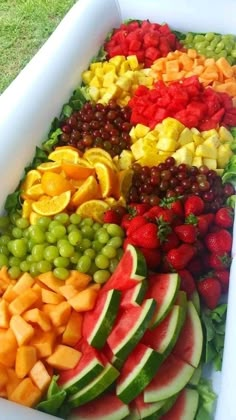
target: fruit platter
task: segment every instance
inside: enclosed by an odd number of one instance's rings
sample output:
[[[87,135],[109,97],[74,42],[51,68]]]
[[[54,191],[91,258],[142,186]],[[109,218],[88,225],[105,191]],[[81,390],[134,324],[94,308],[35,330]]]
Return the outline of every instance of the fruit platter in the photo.
[[[1,190],[0,243],[0,418],[33,418],[140,420],[235,420],[233,389],[236,385],[235,340],[235,248],[236,106],[236,37],[230,15],[227,30],[221,21],[219,4],[210,23],[192,9],[186,11],[184,1],[180,1],[176,16],[172,15],[169,2],[146,1],[150,7],[148,13],[141,2],[101,1],[94,11],[95,1],[79,0],[46,44],[1,97],[0,135],[7,140],[0,145],[0,160],[3,183]],[[103,24],[92,26],[100,17]],[[109,17],[105,23],[102,18],[105,12]],[[59,69],[57,60],[63,61]]]

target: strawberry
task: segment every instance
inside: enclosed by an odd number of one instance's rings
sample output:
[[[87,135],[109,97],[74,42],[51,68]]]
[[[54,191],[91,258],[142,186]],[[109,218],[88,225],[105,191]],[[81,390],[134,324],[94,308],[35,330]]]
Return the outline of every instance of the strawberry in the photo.
[[[234,214],[233,209],[230,207],[223,207],[218,210],[215,215],[215,222],[219,227],[226,228],[230,228],[233,226]]]
[[[196,227],[192,224],[185,224],[174,227],[174,230],[178,237],[182,242],[191,244],[195,242],[197,237],[197,231]]]
[[[190,298],[196,287],[195,286],[195,282],[193,277],[191,273],[186,269],[182,269],[184,270],[179,270],[178,273],[180,277],[180,289],[186,292],[187,295],[189,299]]]
[[[140,215],[139,216],[135,216],[130,222],[127,230],[126,232],[128,237],[132,232],[133,232],[143,225],[147,224],[147,220],[144,216]]]
[[[147,265],[148,269],[153,270],[158,269],[156,268],[160,265],[161,259],[161,254],[159,249],[151,249],[140,247],[139,249],[143,254],[146,260]]]
[[[215,275],[219,281],[221,285],[222,293],[227,293],[229,286],[229,280],[230,274],[228,270],[223,270],[225,271],[217,271],[216,270]]]
[[[111,209],[109,210],[107,210],[104,215],[103,220],[104,223],[112,223],[117,224],[119,225],[121,221],[121,217],[120,216],[115,210]]]
[[[172,231],[167,235],[165,240],[162,245],[162,250],[165,252],[167,252],[174,248],[177,248],[180,242],[176,233]]]
[[[151,206],[149,204],[143,203],[131,203],[130,205],[129,203],[128,209],[129,215],[130,213],[133,217],[135,216],[142,215],[147,212],[150,208]]]
[[[232,235],[225,229],[220,229],[219,231],[212,233],[208,233],[206,237],[205,238],[205,243],[207,248],[210,252],[219,254],[228,253],[231,251],[232,245]]]
[[[212,310],[218,305],[221,294],[221,285],[219,281],[216,277],[212,276],[213,277],[209,276],[198,282],[198,289],[199,293],[207,307]]]
[[[160,219],[162,221],[167,223],[172,224],[173,221],[175,216],[171,209],[165,209],[159,206],[153,206],[149,211],[144,214],[144,216],[153,221],[156,219]]]
[[[168,197],[170,198],[165,198],[161,201],[160,206],[165,208],[165,207],[169,209],[179,218],[183,219],[184,217],[184,212],[183,203],[180,197]]]
[[[210,254],[208,258],[209,267],[216,270],[220,271],[224,271],[225,269],[229,268],[231,262],[231,258],[229,257],[227,253],[221,254],[217,254],[213,253],[215,254]]]
[[[212,213],[206,213],[208,214],[204,214],[197,216],[197,222],[198,234],[201,238],[205,236],[208,231],[211,224],[213,223],[214,219],[214,214]]]
[[[132,219],[133,219],[132,214],[131,216],[128,212],[128,214],[125,214],[122,218],[121,223],[121,227],[125,230],[127,230]]]
[[[202,259],[198,256],[197,256],[193,258],[187,266],[187,268],[195,278],[199,277],[202,273],[204,268],[202,263]]]
[[[190,195],[186,200],[184,204],[185,217],[189,216],[190,214],[199,215],[203,213],[204,207],[204,201],[198,196],[194,195]]]
[[[187,244],[181,244],[179,247],[171,250],[167,253],[166,259],[170,266],[174,269],[178,271],[183,269],[189,264],[190,260],[194,257],[196,253],[196,249],[193,245]]]
[[[140,227],[136,230],[130,235],[130,238],[133,244],[133,245],[142,247],[150,249],[159,248],[160,246],[160,240],[158,237],[158,228],[156,224],[148,222],[144,225]]]

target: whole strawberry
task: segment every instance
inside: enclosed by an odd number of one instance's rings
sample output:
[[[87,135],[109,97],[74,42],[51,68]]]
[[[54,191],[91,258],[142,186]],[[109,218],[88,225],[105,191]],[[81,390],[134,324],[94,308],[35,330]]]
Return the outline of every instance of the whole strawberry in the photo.
[[[167,252],[166,253],[172,249],[179,247],[180,241],[178,237],[174,231],[172,231],[168,234],[167,234],[165,239],[162,244],[162,248],[163,252]]]
[[[184,269],[189,263],[191,259],[195,256],[196,252],[196,248],[192,245],[188,244],[183,244],[176,248],[171,250],[167,253],[166,258],[167,261],[171,268],[172,267],[176,271]]]
[[[232,235],[225,229],[220,229],[219,231],[211,233],[208,233],[206,237],[205,238],[205,244],[207,248],[210,252],[218,254],[229,253],[231,252],[232,244]]]
[[[195,242],[197,238],[197,231],[196,227],[192,224],[185,224],[177,226],[174,229],[175,232],[178,237],[182,242],[191,244]]]
[[[180,277],[180,289],[186,292],[188,298],[191,298],[192,293],[193,293],[196,288],[194,279],[191,273],[186,269],[182,269],[184,270],[179,270],[178,273]]]
[[[215,222],[219,227],[226,228],[231,228],[233,225],[234,217],[234,213],[232,208],[230,207],[223,207],[218,210],[215,215]]]
[[[204,209],[204,202],[200,197],[195,195],[190,195],[186,200],[184,204],[185,217],[189,216],[190,214],[199,215],[203,213]]]
[[[198,216],[197,217],[197,222],[198,236],[201,238],[205,237],[205,236],[209,230],[209,229],[212,224],[214,220],[214,214],[212,213],[205,213],[207,214],[202,214]]]
[[[178,197],[172,197],[168,198],[165,198],[161,201],[160,206],[166,208],[170,209],[178,218],[183,219],[184,217],[184,209],[182,200]]]
[[[222,293],[227,293],[228,291],[229,286],[229,282],[230,272],[227,270],[223,270],[225,271],[216,271],[214,274],[217,278],[219,281],[221,285]]]
[[[140,227],[146,224],[147,224],[147,220],[144,216],[140,215],[134,217],[133,218],[130,222],[128,228],[126,232],[127,236],[131,235],[132,233]]]
[[[149,204],[143,203],[131,203],[130,205],[129,203],[128,209],[129,215],[130,213],[133,217],[135,216],[142,215],[148,211],[151,207]]]
[[[148,219],[154,221],[157,219],[158,219],[163,222],[167,223],[172,224],[173,221],[175,217],[175,215],[172,210],[165,208],[160,207],[162,206],[153,206],[149,211],[144,214]]]
[[[156,270],[160,264],[161,260],[161,254],[159,249],[151,249],[140,247],[139,249],[143,254],[146,260],[147,265],[148,269],[152,270]]]
[[[213,253],[208,256],[208,263],[210,268],[216,270],[220,271],[224,271],[225,269],[229,268],[231,261],[231,259],[227,253],[219,254]]]
[[[160,240],[158,236],[158,226],[153,223],[149,222],[135,230],[130,236],[130,239],[133,245],[137,246],[152,249],[161,247],[160,246]]]
[[[118,226],[121,222],[121,216],[115,210],[111,209],[109,210],[107,210],[104,215],[103,220],[104,223],[109,223],[118,224]]]
[[[218,304],[221,296],[221,285],[219,281],[216,277],[213,277],[209,276],[198,282],[198,291],[205,304],[208,308],[213,310]]]
[[[122,217],[121,223],[121,227],[125,230],[127,230],[133,218],[133,216],[128,213],[126,214]]]

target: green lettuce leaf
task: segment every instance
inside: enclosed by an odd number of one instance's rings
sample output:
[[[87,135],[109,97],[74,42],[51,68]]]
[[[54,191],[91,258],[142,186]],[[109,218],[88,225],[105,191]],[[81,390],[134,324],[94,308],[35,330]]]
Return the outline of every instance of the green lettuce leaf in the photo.
[[[195,420],[213,420],[213,416],[214,408],[216,400],[216,395],[212,389],[212,385],[210,381],[204,378],[201,378],[196,388],[199,394],[199,406],[198,411],[196,415]]]

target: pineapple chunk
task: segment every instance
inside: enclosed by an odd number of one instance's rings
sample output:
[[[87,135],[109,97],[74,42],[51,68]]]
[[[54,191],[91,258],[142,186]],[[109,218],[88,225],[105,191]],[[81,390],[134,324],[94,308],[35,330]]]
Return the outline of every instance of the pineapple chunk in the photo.
[[[133,162],[134,162],[134,157],[131,151],[127,150],[123,150],[120,155],[120,157],[118,161],[118,165],[120,170],[122,170],[127,169],[131,167]]]
[[[184,163],[188,165],[192,165],[193,156],[192,152],[185,147],[182,147],[179,149],[174,153],[172,155],[175,159],[176,160],[176,164],[178,165],[182,163]]]
[[[144,156],[138,160],[137,159],[137,163],[138,163],[143,166],[155,166],[165,161],[166,157],[164,156],[159,155],[152,152],[152,154],[149,154]]]
[[[89,90],[89,94],[92,100],[96,102],[99,100],[100,96],[100,90],[96,87],[91,87],[90,85]]]
[[[131,69],[132,70],[136,70],[140,68],[140,66],[136,55],[131,55],[127,57],[127,61]]]
[[[103,63],[101,62],[93,62],[95,63],[91,63],[90,66],[90,70],[94,73],[96,72],[94,71],[98,68],[102,68]]]
[[[159,137],[159,140],[156,147],[157,147],[158,150],[166,151],[170,152],[174,152],[175,151],[177,147],[177,143],[175,139],[170,137]]]
[[[129,65],[128,61],[125,61],[121,63],[119,74],[122,75],[127,72],[130,68],[129,69]]]
[[[100,102],[104,104],[108,103],[110,99],[114,98],[117,94],[118,92],[118,88],[115,84],[111,84],[104,95],[102,97]]]
[[[226,127],[221,126],[218,133],[220,138],[221,142],[229,142],[233,141],[233,137],[230,131],[225,128]]]
[[[104,71],[103,68],[97,68],[95,71],[94,75],[99,79],[103,79],[104,75]]]
[[[94,75],[92,71],[88,70],[86,72],[85,70],[82,74],[82,79],[85,84],[89,84],[92,79]]]
[[[141,124],[137,124],[134,128],[133,126],[134,132],[136,137],[139,138],[145,137],[148,132],[150,132],[150,128],[148,126]]]
[[[217,157],[217,151],[216,147],[215,147],[211,145],[205,144],[205,141],[204,143],[198,146],[197,147],[195,153],[196,156],[205,158],[209,158],[216,159]]]
[[[110,63],[114,64],[117,70],[119,70],[121,65],[125,60],[125,56],[124,56],[118,55],[120,56],[117,56],[110,58],[109,63]]]
[[[162,123],[163,129],[163,133],[166,137],[170,137],[177,141],[180,134],[183,130],[184,130],[185,126],[177,120],[173,118],[169,117],[168,117],[164,119]]]
[[[144,156],[144,140],[145,139],[141,138],[135,142],[131,147],[131,150],[133,154],[135,160],[137,160]]]
[[[220,169],[224,169],[233,153],[230,147],[230,144],[228,143],[223,143],[225,144],[221,144],[218,149],[217,160],[217,167]]]
[[[132,143],[135,143],[138,139],[138,137],[136,135],[135,128],[137,127],[132,127],[132,128],[129,133],[129,134],[131,138]]]
[[[110,62],[105,61],[104,63],[103,61],[103,72],[106,73],[111,72],[116,73],[116,66],[112,63],[109,61]]]
[[[129,90],[131,86],[131,81],[124,75],[125,76],[121,76],[117,79],[116,84],[118,86],[123,90],[125,91],[129,91]]]
[[[204,140],[202,136],[201,135],[193,134],[193,140],[195,144],[195,146],[197,146],[203,143]]]
[[[192,143],[189,143],[182,147],[188,148],[186,149],[190,150],[193,155],[195,154],[195,146],[194,142],[190,142]]]
[[[180,135],[178,139],[178,143],[180,146],[184,146],[185,144],[190,143],[193,141],[193,135],[190,129],[186,127],[180,134]]]
[[[201,135],[200,131],[196,128],[194,126],[192,129],[191,127],[191,131],[193,134],[200,135]]]
[[[224,171],[224,169],[218,169],[220,168],[216,169],[216,171],[217,175],[222,176]]]
[[[202,130],[201,135],[204,139],[206,139],[212,136],[216,136],[214,135],[218,136],[218,133],[216,129],[213,129],[209,130],[203,131]]]
[[[105,87],[109,88],[111,84],[117,83],[117,77],[115,73],[115,71],[110,71],[106,73],[105,72],[103,79],[103,87]]]
[[[202,158],[200,157],[194,156],[192,163],[192,165],[198,167],[202,166],[203,162]]]
[[[217,160],[215,159],[207,158],[203,158],[203,165],[205,165],[210,169],[215,170],[217,167]]]
[[[203,144],[208,145],[211,147],[218,148],[220,145],[221,144],[220,139],[218,135],[219,134],[215,135],[209,137],[205,140]]]
[[[90,86],[93,87],[101,88],[102,86],[101,82],[97,76],[94,76],[90,82]]]

